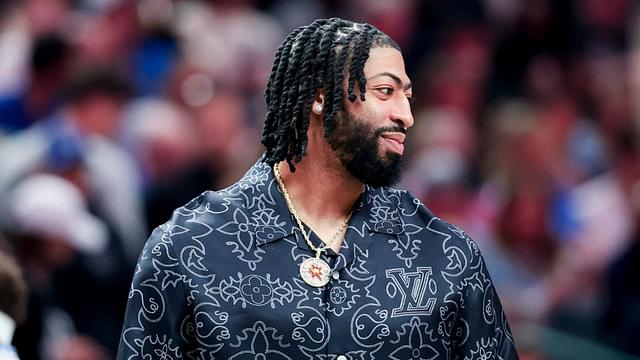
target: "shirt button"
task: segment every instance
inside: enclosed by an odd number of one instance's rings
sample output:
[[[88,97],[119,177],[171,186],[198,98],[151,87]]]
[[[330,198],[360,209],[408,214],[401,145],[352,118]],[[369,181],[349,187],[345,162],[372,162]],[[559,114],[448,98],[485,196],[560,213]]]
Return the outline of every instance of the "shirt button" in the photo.
[[[335,280],[339,280],[340,277],[338,272],[336,271],[332,273],[332,278]],[[339,359],[338,357],[338,360],[343,360],[343,359]],[[347,358],[343,358],[345,359]]]
[[[347,360],[348,358],[344,355],[340,355],[335,359],[338,360]]]

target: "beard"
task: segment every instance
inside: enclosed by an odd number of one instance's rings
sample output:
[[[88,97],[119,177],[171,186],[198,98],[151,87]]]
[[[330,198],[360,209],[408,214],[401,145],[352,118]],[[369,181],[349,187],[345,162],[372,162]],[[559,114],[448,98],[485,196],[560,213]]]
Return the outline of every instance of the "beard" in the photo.
[[[407,132],[402,126],[392,126],[377,128],[373,127],[364,120],[353,116],[343,109],[337,114],[335,119],[336,123],[334,128],[327,136],[328,143],[346,169],[356,178],[363,183],[373,187],[381,187],[393,185],[399,181],[404,163],[402,155],[394,152],[387,152],[380,155],[380,135],[386,132]]]

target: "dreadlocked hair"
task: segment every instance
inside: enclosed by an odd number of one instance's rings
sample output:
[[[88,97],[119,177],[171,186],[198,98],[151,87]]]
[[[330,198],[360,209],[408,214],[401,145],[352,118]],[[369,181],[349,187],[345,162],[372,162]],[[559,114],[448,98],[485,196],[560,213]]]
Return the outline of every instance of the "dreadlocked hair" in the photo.
[[[271,73],[268,79],[265,95],[268,108],[261,140],[266,149],[263,161],[271,165],[280,161],[286,160],[291,170],[295,171],[294,163],[298,162],[306,155],[307,139],[311,107],[318,90],[323,89],[325,96],[323,124],[325,136],[329,136],[335,128],[335,119],[339,110],[343,108],[343,100],[346,96],[352,103],[357,100],[356,85],[358,89],[361,101],[365,101],[366,81],[363,70],[372,47],[391,47],[400,50],[399,46],[390,38],[372,25],[357,23],[337,18],[319,19],[308,25],[297,28],[286,37],[276,53]],[[347,86],[346,93],[343,86],[346,75]]]

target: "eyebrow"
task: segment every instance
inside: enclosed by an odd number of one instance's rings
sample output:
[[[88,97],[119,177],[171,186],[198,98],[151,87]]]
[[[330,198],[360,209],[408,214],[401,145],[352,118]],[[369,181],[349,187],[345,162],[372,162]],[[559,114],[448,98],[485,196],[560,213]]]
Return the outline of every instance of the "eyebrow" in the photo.
[[[398,86],[403,86],[403,91],[404,90],[407,90],[412,88],[412,83],[410,82],[404,85],[404,87],[403,84],[402,80],[396,75],[392,73],[388,72],[381,72],[367,79],[368,80],[374,79],[380,77],[386,76],[392,78],[394,81]]]

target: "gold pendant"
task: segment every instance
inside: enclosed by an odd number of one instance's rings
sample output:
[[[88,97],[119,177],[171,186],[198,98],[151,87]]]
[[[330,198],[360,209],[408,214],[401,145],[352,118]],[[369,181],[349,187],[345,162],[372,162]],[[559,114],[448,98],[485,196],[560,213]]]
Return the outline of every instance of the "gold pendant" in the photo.
[[[323,260],[315,257],[311,257],[306,259],[301,263],[300,268],[300,275],[305,283],[311,286],[316,287],[323,287],[329,282],[331,269],[329,265]]]

